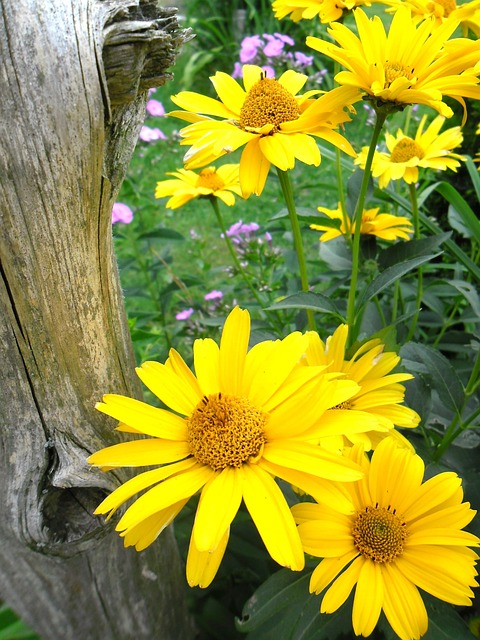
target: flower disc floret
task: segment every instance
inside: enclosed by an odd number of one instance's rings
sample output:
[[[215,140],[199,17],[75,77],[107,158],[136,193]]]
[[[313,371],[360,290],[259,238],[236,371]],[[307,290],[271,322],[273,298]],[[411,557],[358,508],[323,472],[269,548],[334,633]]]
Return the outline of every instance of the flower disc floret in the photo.
[[[357,550],[365,557],[379,563],[389,562],[402,553],[406,537],[406,531],[405,522],[395,513],[391,512],[389,508],[374,506],[367,506],[364,511],[358,512],[355,517],[352,528],[353,543]]]
[[[404,163],[414,158],[423,159],[424,155],[424,151],[416,141],[406,136],[398,141],[392,151],[390,159],[392,163]]]
[[[191,452],[197,461],[208,465],[215,470],[221,470],[229,466],[239,468],[250,459],[258,458],[266,441],[264,428],[269,416],[255,407],[247,398],[228,395],[223,395],[219,393],[203,397],[187,421],[188,429],[188,441]]]
[[[267,125],[272,125],[272,131],[278,131],[281,123],[295,120],[300,116],[300,112],[297,102],[292,94],[287,91],[278,81],[272,78],[262,77],[250,90],[247,95],[240,111],[239,123],[241,128],[252,131],[258,130]]]

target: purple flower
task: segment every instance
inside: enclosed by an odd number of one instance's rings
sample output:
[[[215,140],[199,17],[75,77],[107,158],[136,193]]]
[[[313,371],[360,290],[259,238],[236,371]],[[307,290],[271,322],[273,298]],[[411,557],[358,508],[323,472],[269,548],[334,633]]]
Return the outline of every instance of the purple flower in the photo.
[[[223,298],[223,294],[221,291],[217,290],[213,290],[206,294],[205,294],[204,298],[206,301],[215,300]]]
[[[160,101],[153,99],[149,99],[146,104],[146,110],[149,115],[154,117],[161,116],[165,116],[165,109]]]
[[[194,308],[188,308],[176,314],[175,318],[179,321],[183,321],[188,319],[194,312]]]
[[[278,33],[279,32],[275,32],[274,35],[277,38],[281,40],[286,44],[293,46],[295,43],[293,39],[290,36]]]
[[[156,88],[150,88],[148,91],[148,97],[149,97],[156,93]]]
[[[264,34],[265,39],[268,41],[266,45],[263,50],[264,55],[271,58],[280,56],[282,52],[285,44],[282,40],[277,38],[274,36],[268,34]]]
[[[255,59],[258,50],[264,43],[258,35],[248,36],[243,39],[241,43],[240,58],[241,63],[244,64],[251,62]]]
[[[308,56],[301,52],[298,51],[294,53],[295,60],[298,66],[303,68],[309,66],[313,64],[313,56]]]
[[[234,79],[242,78],[243,74],[243,71],[242,66],[239,62],[235,62],[234,67],[234,69],[231,75]]]
[[[147,142],[151,142],[156,141],[161,139],[166,141],[167,137],[159,128],[151,128],[145,125],[141,128],[139,136],[142,141]]]
[[[133,213],[131,209],[124,203],[117,202],[113,204],[112,215],[112,224],[119,222],[124,224],[128,224],[132,222],[133,218]]]

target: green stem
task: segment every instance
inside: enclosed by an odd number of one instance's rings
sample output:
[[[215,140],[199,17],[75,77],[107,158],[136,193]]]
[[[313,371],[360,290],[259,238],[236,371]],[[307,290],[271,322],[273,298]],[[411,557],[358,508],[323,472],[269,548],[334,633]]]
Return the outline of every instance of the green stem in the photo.
[[[308,280],[305,255],[299,222],[295,205],[293,191],[288,171],[284,171],[278,168],[277,171],[282,191],[287,207],[294,240],[294,247],[296,252],[299,268],[302,291],[307,293],[310,289]],[[316,328],[313,310],[307,308],[307,317],[309,329],[315,332]]]
[[[263,311],[264,304],[257,290],[253,285],[249,276],[241,265],[230,237],[228,236],[226,227],[218,205],[217,197],[211,196],[209,199],[211,203],[228,249],[235,267],[238,272],[241,276],[259,305],[261,310]]]
[[[355,303],[359,269],[360,247],[360,235],[361,223],[371,171],[374,154],[380,133],[388,113],[377,109],[375,125],[368,152],[361,186],[353,217],[353,223],[354,227],[352,251],[352,269],[350,286],[347,304],[347,322],[349,330],[348,337],[349,346],[351,346],[357,337],[358,329],[355,325],[356,323],[356,312]]]
[[[407,334],[406,342],[412,340],[416,329],[421,308],[421,303],[423,295],[423,268],[419,267],[417,271],[417,287],[415,312],[413,316],[408,335]],[[414,230],[414,239],[420,239],[420,224],[418,203],[415,184],[409,184],[409,192],[412,209],[412,214]]]

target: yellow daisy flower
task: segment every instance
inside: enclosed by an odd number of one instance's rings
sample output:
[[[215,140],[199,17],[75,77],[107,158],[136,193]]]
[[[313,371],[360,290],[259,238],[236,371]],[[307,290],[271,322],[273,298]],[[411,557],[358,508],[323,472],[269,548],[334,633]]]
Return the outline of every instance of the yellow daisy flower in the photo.
[[[355,9],[354,14],[359,36],[343,24],[333,23],[328,30],[339,46],[315,37],[307,37],[307,45],[342,64],[347,70],[336,74],[335,79],[339,84],[360,88],[378,108],[386,103],[399,110],[407,104],[426,104],[447,118],[454,114],[443,100],[443,96],[449,96],[464,104],[463,97],[480,99],[479,72],[480,41],[458,39],[447,42],[459,23],[449,19],[436,28],[434,21],[426,19],[417,26],[408,8],[401,6],[395,13],[388,34],[378,16],[369,19],[361,9]]]
[[[293,168],[296,159],[307,164],[319,166],[321,158],[315,136],[332,143],[350,155],[355,157],[355,152],[348,141],[333,128],[351,119],[343,109],[361,98],[358,89],[349,87],[339,87],[314,99],[319,92],[314,90],[298,96],[308,77],[293,70],[289,70],[282,74],[279,79],[266,78],[261,68],[254,65],[243,65],[243,88],[229,74],[217,72],[211,79],[220,100],[213,99],[194,92],[182,92],[172,97],[172,101],[186,111],[175,111],[169,114],[192,123],[180,131],[183,145],[191,145],[184,159],[186,169],[191,169],[203,166],[245,145],[240,162],[240,183],[244,197],[262,193],[271,164],[285,171]]]
[[[436,117],[424,132],[426,116],[423,116],[414,139],[407,136],[399,129],[396,136],[386,133],[386,145],[389,153],[376,151],[373,158],[372,171],[373,178],[379,178],[379,185],[381,189],[386,188],[391,180],[403,179],[408,184],[417,183],[419,175],[419,168],[429,168],[435,170],[443,170],[450,169],[455,171],[465,157],[450,151],[462,144],[463,138],[461,127],[456,126],[439,133],[446,119],[441,116]],[[363,169],[365,166],[369,147],[364,147],[355,162]]]
[[[324,343],[316,332],[306,332],[309,342],[304,361],[308,366],[322,366],[330,374],[341,373],[343,378],[355,382],[360,389],[350,398],[331,409],[330,413],[338,414],[344,411],[351,411],[373,417],[385,430],[383,432],[377,428],[373,432],[369,429],[362,433],[345,434],[347,441],[342,436],[330,437],[328,441],[324,440],[323,444],[341,451],[345,444],[354,443],[362,443],[365,450],[369,450],[387,435],[392,435],[406,446],[411,447],[402,435],[394,430],[395,426],[406,428],[415,428],[420,423],[420,417],[415,411],[404,405],[405,388],[402,382],[414,378],[410,373],[392,373],[400,361],[400,357],[394,352],[385,351],[385,345],[377,338],[369,340],[356,349],[353,355],[347,353],[348,326],[342,323]]]
[[[393,241],[400,238],[405,240],[409,240],[413,231],[413,226],[409,219],[403,216],[398,216],[385,213],[378,213],[380,208],[371,208],[363,211],[360,229],[360,233],[366,235],[374,235],[384,240]],[[347,236],[353,235],[355,228],[355,224],[350,218],[343,215],[340,204],[335,211],[324,207],[318,207],[317,210],[324,213],[331,219],[340,221],[340,228],[334,228],[320,224],[311,224],[309,228],[316,230],[325,232],[319,237],[320,242],[325,242],[342,235]]]
[[[198,174],[191,170],[179,169],[175,172],[166,173],[175,178],[157,182],[155,193],[155,199],[171,196],[166,204],[166,208],[175,209],[182,206],[191,200],[196,198],[216,196],[228,206],[235,205],[235,194],[242,197],[239,180],[239,164],[225,164],[217,169],[213,166],[202,169]]]
[[[197,339],[193,345],[195,376],[173,348],[166,363],[146,362],[136,370],[141,380],[170,410],[156,408],[138,400],[111,394],[105,395],[96,409],[120,421],[120,430],[144,434],[150,438],[113,445],[93,454],[88,462],[107,470],[119,467],[155,467],[136,476],[119,487],[100,504],[95,513],[112,515],[123,503],[139,492],[145,491],[126,511],[116,526],[126,545],[141,550],[150,545],[193,495],[200,493],[187,563],[187,578],[190,585],[207,586],[212,580],[221,561],[228,539],[230,525],[243,500],[272,558],[282,565],[298,571],[304,567],[304,556],[296,528],[287,503],[273,477],[278,476],[317,498],[344,504],[343,489],[331,488],[332,481],[350,482],[362,476],[356,464],[313,443],[321,436],[366,430],[366,421],[345,411],[333,416],[328,409],[348,400],[358,391],[358,384],[348,380],[333,380],[318,367],[305,367],[298,364],[307,346],[308,338],[296,331],[282,340],[261,342],[247,352],[250,330],[250,315],[236,307],[227,318],[219,347],[212,339]]]
[[[464,606],[471,605],[472,587],[477,586],[475,564],[478,555],[468,547],[479,546],[480,540],[474,535],[462,530],[473,518],[476,512],[470,509],[469,503],[462,503],[463,495],[460,478],[453,472],[441,473],[422,483],[425,467],[421,458],[410,450],[399,446],[389,437],[378,445],[370,462],[358,444],[347,453],[350,459],[362,465],[366,475],[357,483],[346,486],[353,509],[351,516],[313,503],[300,503],[292,508],[306,553],[325,559],[313,571],[310,582],[310,591],[318,594],[330,585],[321,602],[321,613],[332,613],[342,605],[356,584],[352,615],[353,629],[356,635],[369,636],[375,628],[382,610],[395,633],[403,640],[416,640],[426,633],[428,626],[427,612],[418,588],[452,604]]]
[[[382,0],[387,4],[391,5],[393,10],[397,10],[399,6],[405,5],[411,9],[413,19],[418,22],[426,18],[433,18],[438,26],[446,20],[451,19],[457,21],[461,26],[465,37],[468,33],[470,28],[478,38],[480,35],[480,0],[474,0],[462,4],[458,6],[455,0]]]
[[[350,11],[356,7],[361,6],[371,6],[371,2],[367,0],[274,0],[272,7],[275,17],[280,20],[289,15],[292,21],[297,22],[303,19],[310,20],[318,16],[321,22],[325,24],[338,20],[342,17],[345,12]]]

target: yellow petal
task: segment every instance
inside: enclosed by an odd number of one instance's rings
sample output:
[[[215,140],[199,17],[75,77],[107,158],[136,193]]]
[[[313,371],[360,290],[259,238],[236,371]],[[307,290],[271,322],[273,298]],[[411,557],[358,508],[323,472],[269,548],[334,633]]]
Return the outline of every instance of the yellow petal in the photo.
[[[250,316],[248,311],[235,307],[230,313],[225,322],[220,343],[220,387],[222,392],[233,395],[238,395],[241,391],[243,380],[243,375],[250,334]]]
[[[319,557],[335,557],[342,556],[354,550],[353,540],[351,532],[351,520],[347,517],[340,518],[329,520],[325,518],[303,522],[298,527],[298,532],[300,536],[304,550],[309,554]]]
[[[221,101],[224,103],[231,113],[234,113],[238,117],[246,97],[246,93],[238,83],[238,82],[229,75],[222,72],[217,72],[214,76],[210,78]]]
[[[271,557],[281,565],[294,570],[301,570],[304,566],[304,554],[294,520],[284,496],[282,492],[271,476],[257,466],[247,464],[242,467],[245,474],[243,496],[247,508]]]
[[[320,446],[291,439],[285,439],[265,443],[263,455],[264,459],[279,466],[306,472],[318,477],[346,482],[353,482],[363,477],[363,473],[355,463],[344,456],[333,454],[324,450]]]
[[[294,96],[303,88],[309,77],[304,74],[302,74],[294,70],[289,69],[280,76],[278,80],[279,84],[281,85]]]
[[[324,558],[315,569],[312,574],[310,581],[310,592],[318,594],[330,584],[344,568],[348,564],[358,555],[358,551],[355,549],[339,557],[329,558]]]
[[[262,68],[256,65],[249,65],[247,64],[243,66],[243,81],[245,89],[247,92],[261,79],[263,72]]]
[[[168,358],[165,364],[172,369],[177,376],[182,379],[182,384],[190,388],[191,392],[193,398],[201,398],[203,394],[198,382],[198,381],[179,353],[174,349],[170,349]]]
[[[193,496],[210,478],[214,473],[213,469],[197,463],[195,466],[172,477],[168,478],[160,484],[152,488],[134,502],[127,510],[117,525],[116,530],[121,531],[131,528],[146,518],[182,500]]]
[[[265,185],[271,164],[261,151],[259,147],[259,138],[255,136],[245,147],[242,153],[240,163],[240,181],[243,197],[247,198],[254,193],[256,196],[261,195]]]
[[[124,538],[124,547],[135,546],[137,551],[142,551],[155,541],[162,532],[174,519],[185,505],[188,500],[187,498],[156,513],[142,521],[136,526],[129,529],[119,534]]]
[[[217,548],[224,533],[230,526],[241,504],[243,487],[243,473],[238,469],[231,467],[226,467],[219,474],[212,477],[203,488],[196,513],[192,536],[196,549],[200,552],[211,552]]]
[[[174,371],[165,365],[157,362],[150,361],[144,363],[136,369],[137,374],[144,384],[161,400],[169,407],[175,411],[183,415],[190,415],[193,410],[200,400],[191,388],[182,384],[182,378],[177,375]]]
[[[293,168],[295,164],[295,157],[288,142],[287,136],[275,132],[273,135],[261,136],[259,140],[259,148],[268,161],[283,171],[286,171]]]
[[[203,394],[207,396],[218,393],[220,389],[219,360],[219,348],[213,339],[208,338],[195,340],[193,347],[195,372],[200,387]]]
[[[195,460],[191,458],[190,459],[164,466],[158,469],[154,469],[137,475],[121,485],[108,496],[104,500],[95,510],[94,514],[104,514],[109,513],[109,519],[120,505],[137,493],[175,474],[188,469],[196,464]]]
[[[419,638],[426,633],[428,626],[428,617],[424,604],[416,586],[404,577],[394,564],[385,563],[381,566],[384,582],[384,598],[383,609],[387,619],[393,629],[402,640],[410,640],[414,638]]]
[[[217,572],[223,558],[229,537],[229,529],[227,529],[223,535],[217,547],[214,551],[199,551],[195,546],[193,539],[193,535],[191,536],[186,566],[186,571],[187,581],[190,587],[198,586],[201,588],[205,588],[209,586],[213,580]]]
[[[96,466],[113,468],[116,467],[133,467],[166,464],[178,461],[185,458],[190,455],[190,450],[187,442],[182,442],[158,439],[144,439],[117,444],[103,449],[91,455],[88,459],[88,463]]]
[[[352,615],[353,628],[356,635],[369,636],[373,631],[378,621],[382,608],[384,591],[382,575],[381,569],[379,564],[370,560],[365,560],[359,574],[355,594]]]
[[[155,437],[174,440],[181,440],[185,441],[187,437],[187,429],[185,420],[170,412],[149,405],[143,402],[123,396],[114,394],[108,394],[103,397],[103,403],[96,403],[96,409],[124,423],[138,432]]]
[[[217,100],[195,92],[184,91],[170,97],[173,103],[190,112],[226,118],[232,118],[235,114],[223,104]]]
[[[330,587],[323,597],[320,609],[321,613],[331,613],[335,611],[346,601],[358,579],[359,574],[365,560],[362,556],[358,556],[352,563],[335,581]]]

